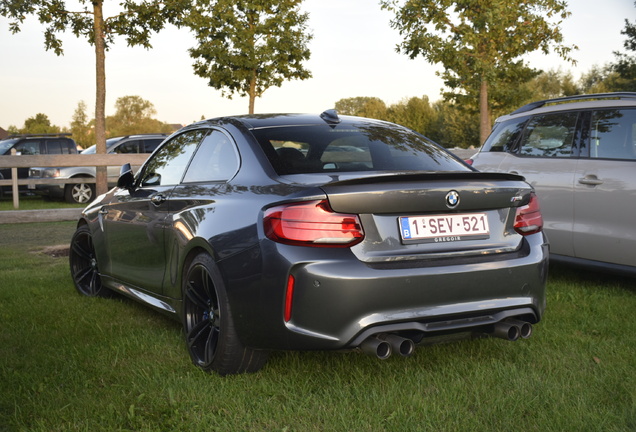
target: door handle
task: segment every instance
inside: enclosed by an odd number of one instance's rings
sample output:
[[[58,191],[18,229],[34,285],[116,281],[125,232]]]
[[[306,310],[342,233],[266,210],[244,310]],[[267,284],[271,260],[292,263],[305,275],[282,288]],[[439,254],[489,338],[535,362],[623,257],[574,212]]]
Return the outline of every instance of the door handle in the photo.
[[[154,195],[153,195],[150,200],[155,205],[160,205],[166,201],[166,197],[163,194],[159,193]]]
[[[594,185],[592,186],[603,184],[603,180],[599,179],[595,176],[586,176],[588,177],[581,178],[578,180],[580,184],[590,185]]]

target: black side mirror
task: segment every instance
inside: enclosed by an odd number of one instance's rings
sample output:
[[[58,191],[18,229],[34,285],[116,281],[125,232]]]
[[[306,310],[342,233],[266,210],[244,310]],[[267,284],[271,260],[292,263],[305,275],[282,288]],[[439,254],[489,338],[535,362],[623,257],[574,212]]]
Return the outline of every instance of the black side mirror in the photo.
[[[129,190],[131,193],[134,188],[134,177],[132,169],[130,164],[126,163],[121,167],[120,174],[119,179],[118,177],[117,187],[120,188]]]

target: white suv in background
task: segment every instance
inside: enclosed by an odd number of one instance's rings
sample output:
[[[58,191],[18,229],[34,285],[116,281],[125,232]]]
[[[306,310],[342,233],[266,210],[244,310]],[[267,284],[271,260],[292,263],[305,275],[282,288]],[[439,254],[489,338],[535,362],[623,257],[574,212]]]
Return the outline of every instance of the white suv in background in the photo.
[[[152,153],[157,146],[169,135],[166,134],[138,134],[112,138],[106,140],[107,153],[116,153],[120,154],[131,153]],[[92,201],[95,197],[95,183],[71,183],[67,184],[35,185],[34,193],[55,198],[63,198],[68,202],[86,204]],[[96,168],[88,166],[79,167],[37,167],[29,169],[29,179],[38,179],[54,178],[59,179],[84,177],[89,178],[96,178]],[[116,179],[119,175],[120,166],[108,166],[108,177]],[[93,145],[80,153],[82,154],[95,154],[97,146]]]
[[[634,223],[636,212],[636,93],[608,93],[574,96],[531,103],[497,120],[490,135],[479,152],[471,158],[473,167],[481,171],[507,172],[522,175],[536,189],[544,220],[544,230],[549,238],[551,259],[614,272],[636,275],[636,229]]]

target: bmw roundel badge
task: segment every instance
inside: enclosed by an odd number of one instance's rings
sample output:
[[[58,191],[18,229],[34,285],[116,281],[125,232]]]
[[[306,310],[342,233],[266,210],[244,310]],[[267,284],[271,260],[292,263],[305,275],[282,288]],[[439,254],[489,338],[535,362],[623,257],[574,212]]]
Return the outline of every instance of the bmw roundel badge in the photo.
[[[458,205],[460,200],[459,193],[456,191],[452,190],[446,194],[446,203],[449,208],[454,208]]]

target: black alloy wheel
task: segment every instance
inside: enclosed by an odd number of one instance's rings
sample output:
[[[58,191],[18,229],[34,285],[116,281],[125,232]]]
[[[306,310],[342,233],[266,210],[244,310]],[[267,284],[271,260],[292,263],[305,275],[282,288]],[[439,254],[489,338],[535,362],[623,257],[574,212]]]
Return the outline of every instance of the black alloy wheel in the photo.
[[[103,287],[99,273],[92,236],[89,229],[86,225],[81,225],[75,232],[71,240],[69,255],[69,261],[72,279],[78,292],[86,296],[93,297],[97,296],[106,297],[111,293],[108,289]]]
[[[183,316],[186,344],[193,363],[202,369],[208,372],[214,371],[221,375],[233,374],[247,372],[254,372],[260,369],[267,360],[267,352],[248,348],[242,346],[235,331],[227,298],[222,281],[213,261],[209,255],[201,253],[191,262],[186,271],[183,286]]]

